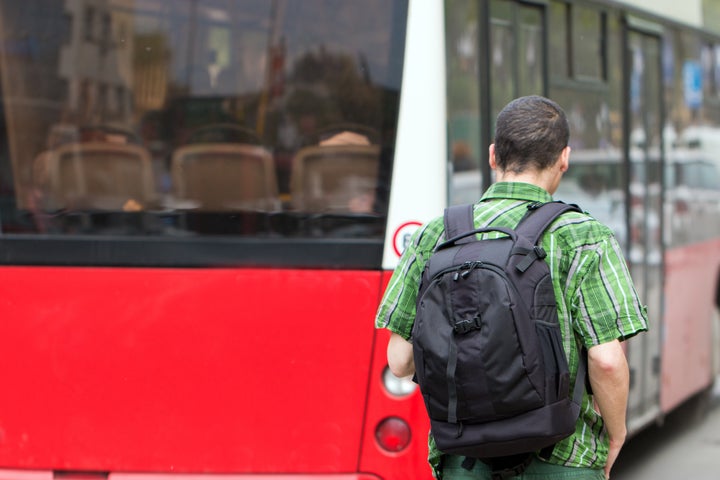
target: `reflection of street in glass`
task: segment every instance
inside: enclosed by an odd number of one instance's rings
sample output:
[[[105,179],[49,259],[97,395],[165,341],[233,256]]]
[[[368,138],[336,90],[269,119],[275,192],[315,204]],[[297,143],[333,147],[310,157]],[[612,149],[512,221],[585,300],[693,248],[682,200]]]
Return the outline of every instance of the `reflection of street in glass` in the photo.
[[[620,244],[623,245],[627,237],[624,219],[623,202],[623,194],[619,189],[611,190],[600,188],[601,182],[595,179],[589,185],[588,181],[568,175],[563,179],[554,197],[565,202],[577,204],[595,218],[612,229]],[[576,166],[570,166],[572,170]]]

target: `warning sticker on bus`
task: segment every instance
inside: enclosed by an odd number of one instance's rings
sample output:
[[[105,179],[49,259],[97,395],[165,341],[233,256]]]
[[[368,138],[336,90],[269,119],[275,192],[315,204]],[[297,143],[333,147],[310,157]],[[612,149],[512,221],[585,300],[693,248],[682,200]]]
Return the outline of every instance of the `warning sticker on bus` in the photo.
[[[400,257],[410,241],[412,235],[423,223],[416,221],[409,221],[399,226],[396,230],[393,237],[393,244],[394,250],[397,256]]]

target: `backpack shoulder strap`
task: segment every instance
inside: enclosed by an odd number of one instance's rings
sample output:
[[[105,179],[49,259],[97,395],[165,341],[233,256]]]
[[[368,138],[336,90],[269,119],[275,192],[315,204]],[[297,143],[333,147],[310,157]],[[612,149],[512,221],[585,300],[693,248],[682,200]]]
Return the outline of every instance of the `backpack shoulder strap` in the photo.
[[[445,239],[450,239],[475,229],[474,222],[474,204],[452,205],[445,209],[444,215]],[[466,243],[473,240],[473,236],[458,241],[458,243]]]
[[[529,239],[534,248],[526,253],[525,258],[516,265],[517,269],[522,272],[526,271],[535,260],[545,258],[546,253],[538,244],[539,239],[547,228],[558,216],[567,211],[574,211],[583,212],[576,204],[568,204],[558,201],[554,202],[542,203],[537,202],[528,205],[528,211],[515,229],[517,233]]]
[[[532,244],[536,244],[544,232],[555,219],[567,211],[583,212],[576,204],[568,204],[561,201],[552,201],[554,202],[540,203],[538,202],[528,205],[528,213],[525,215],[516,228],[517,233],[523,235],[531,240]]]

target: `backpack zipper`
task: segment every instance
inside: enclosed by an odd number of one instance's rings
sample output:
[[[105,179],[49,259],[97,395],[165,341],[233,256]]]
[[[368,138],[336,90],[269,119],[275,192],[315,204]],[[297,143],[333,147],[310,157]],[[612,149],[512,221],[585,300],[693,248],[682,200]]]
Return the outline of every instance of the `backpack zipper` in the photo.
[[[424,297],[428,289],[444,275],[449,273],[454,272],[453,279],[455,281],[459,280],[460,276],[465,279],[475,268],[482,268],[490,270],[499,275],[500,275],[506,285],[513,290],[516,295],[519,296],[519,292],[515,284],[510,279],[504,269],[492,263],[486,263],[478,260],[476,261],[467,261],[458,266],[449,267],[441,270],[431,277],[427,288],[422,289],[420,300]]]
[[[519,295],[517,288],[513,282],[509,278],[506,271],[502,268],[492,263],[487,263],[477,260],[479,261],[467,261],[460,265],[446,268],[438,272],[431,278],[430,285],[431,285],[441,277],[446,274],[454,272],[453,279],[454,281],[458,281],[460,277],[465,278],[476,268],[482,268],[490,270],[501,276],[508,287],[514,290],[515,294]]]
[[[458,266],[449,267],[442,270],[436,273],[431,279],[431,283],[440,277],[448,273],[455,272],[453,276],[453,280],[457,281],[461,275],[465,279],[470,273],[473,269],[485,266],[486,264],[481,261],[467,261],[462,264]]]

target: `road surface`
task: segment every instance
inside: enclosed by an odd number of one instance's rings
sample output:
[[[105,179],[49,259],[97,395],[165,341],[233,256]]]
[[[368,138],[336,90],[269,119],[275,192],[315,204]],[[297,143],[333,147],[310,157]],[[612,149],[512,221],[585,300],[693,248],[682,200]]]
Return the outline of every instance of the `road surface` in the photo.
[[[616,465],[611,474],[611,480],[720,480],[720,382],[716,382],[716,386],[707,414],[701,418],[693,417],[691,405],[681,408],[669,415],[661,427],[651,427],[641,432],[626,444]]]

